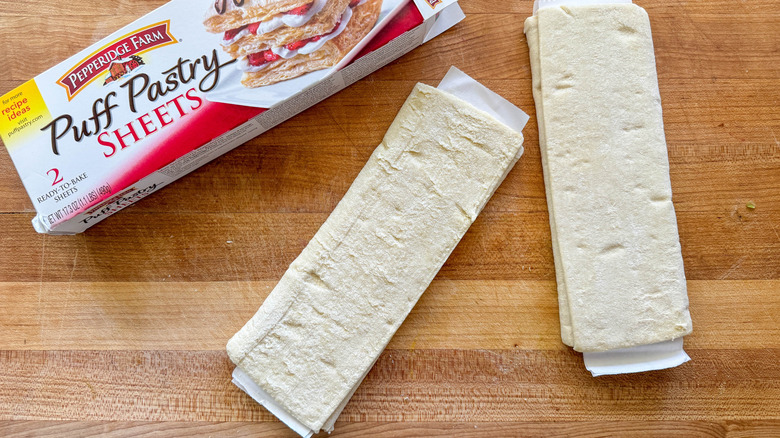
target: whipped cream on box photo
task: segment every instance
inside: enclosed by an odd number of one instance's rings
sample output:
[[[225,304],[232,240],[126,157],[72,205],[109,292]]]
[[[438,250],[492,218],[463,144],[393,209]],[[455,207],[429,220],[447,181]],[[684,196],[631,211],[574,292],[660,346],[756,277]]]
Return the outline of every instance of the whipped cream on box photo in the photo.
[[[223,38],[222,45],[227,47],[248,35],[262,35],[273,31],[283,26],[294,27],[299,27],[307,23],[313,16],[321,11],[326,4],[328,0],[316,0],[305,5],[274,15],[270,19],[263,21],[259,21],[226,31]]]

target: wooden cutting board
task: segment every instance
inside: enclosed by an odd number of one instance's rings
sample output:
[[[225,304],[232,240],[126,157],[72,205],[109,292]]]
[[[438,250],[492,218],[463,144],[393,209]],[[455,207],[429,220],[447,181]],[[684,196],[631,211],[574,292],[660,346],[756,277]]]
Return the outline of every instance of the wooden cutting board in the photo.
[[[638,0],[652,20],[674,193],[695,330],[684,342],[693,361],[672,370],[592,379],[584,368],[581,356],[560,343],[553,262],[523,21],[531,12],[532,2],[460,1],[468,18],[447,33],[320,104],[78,236],[42,236],[32,230],[33,208],[4,148],[0,156],[0,436],[125,435],[294,435],[230,383],[231,365],[223,349],[227,340],[252,314],[350,186],[417,80],[435,85],[452,63],[533,115],[525,131],[525,153],[390,344],[341,416],[334,436],[520,436],[642,434],[657,436],[779,436],[780,428],[780,9],[774,0],[697,2]],[[0,46],[3,50],[0,95],[159,5],[163,0],[51,2],[0,2]]]

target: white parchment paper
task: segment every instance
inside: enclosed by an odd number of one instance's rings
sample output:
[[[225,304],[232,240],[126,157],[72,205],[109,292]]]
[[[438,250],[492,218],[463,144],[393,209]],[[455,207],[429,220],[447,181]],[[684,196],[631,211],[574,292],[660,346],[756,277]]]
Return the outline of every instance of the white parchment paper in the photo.
[[[642,372],[676,367],[690,360],[689,356],[683,351],[683,338],[678,338],[673,340],[652,344],[595,353],[583,353],[584,362],[587,370],[595,377],[603,375],[609,375]]]
[[[491,115],[510,128],[518,132],[522,131],[529,119],[528,115],[513,104],[453,66],[441,81],[437,88],[454,95]]]

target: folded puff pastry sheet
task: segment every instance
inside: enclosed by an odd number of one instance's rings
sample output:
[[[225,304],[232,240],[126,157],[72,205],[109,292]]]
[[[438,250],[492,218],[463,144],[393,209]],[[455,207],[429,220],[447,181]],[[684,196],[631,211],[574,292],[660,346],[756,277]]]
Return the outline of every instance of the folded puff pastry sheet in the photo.
[[[328,427],[359,384],[481,210],[522,153],[523,136],[497,121],[494,117],[453,96],[426,85],[417,84],[383,139],[338,206],[277,284],[254,317],[227,343],[230,359],[292,416],[315,432]]]
[[[682,258],[671,190],[667,152],[649,19],[644,9],[630,3],[591,6],[547,7],[524,22],[530,54],[542,159],[552,235],[563,342],[579,351],[604,351],[672,340],[692,332]]]
[[[336,37],[328,41],[318,50],[309,54],[300,54],[288,59],[283,59],[271,63],[266,67],[256,72],[245,72],[242,77],[242,84],[247,87],[259,87],[294,78],[307,73],[334,66],[369,33],[376,22],[381,8],[382,0],[368,0],[367,2],[354,8],[349,22],[342,32]]]

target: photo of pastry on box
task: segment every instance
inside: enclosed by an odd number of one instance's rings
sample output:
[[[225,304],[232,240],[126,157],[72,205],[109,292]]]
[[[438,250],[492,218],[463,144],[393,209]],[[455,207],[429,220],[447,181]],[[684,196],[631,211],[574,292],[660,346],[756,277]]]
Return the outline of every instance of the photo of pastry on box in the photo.
[[[245,87],[254,88],[273,84],[300,76],[307,73],[335,66],[373,27],[379,16],[382,0],[265,0],[225,1],[212,3],[205,24],[207,31],[222,35],[221,43],[225,52],[238,61],[239,68],[243,73],[241,82]]]
[[[247,98],[267,104],[282,100],[327,76],[341,61],[351,59],[359,45],[374,30],[379,30],[406,1],[399,0],[219,0],[210,3],[204,22],[205,29],[219,38],[221,49],[236,61],[236,69],[220,86],[209,95],[209,99],[233,103],[244,103]]]

